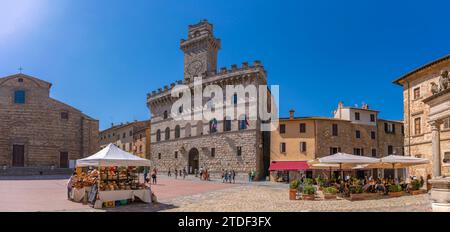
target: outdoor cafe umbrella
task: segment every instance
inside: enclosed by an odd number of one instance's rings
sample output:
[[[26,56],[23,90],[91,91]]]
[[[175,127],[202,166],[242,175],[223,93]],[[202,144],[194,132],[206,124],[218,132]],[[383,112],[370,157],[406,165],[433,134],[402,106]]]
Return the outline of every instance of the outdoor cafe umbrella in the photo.
[[[312,160],[310,164],[311,169],[328,169],[329,171],[329,177],[331,180],[332,174],[332,169],[339,169],[340,165],[338,164],[334,164],[318,163],[313,163],[316,161]]]
[[[369,165],[370,169],[371,168],[394,169],[395,174],[394,174],[396,179],[398,176],[397,169],[400,168],[404,168],[412,166],[420,165],[429,163],[429,160],[424,158],[420,158],[409,156],[394,155],[390,155],[385,157],[381,158],[379,163]]]
[[[358,165],[379,163],[381,161],[378,159],[369,157],[353,155],[344,153],[336,153],[336,154],[323,157],[312,161],[311,164],[312,165],[319,163],[324,164],[338,164],[341,171],[342,179],[343,177],[343,167],[354,167]]]

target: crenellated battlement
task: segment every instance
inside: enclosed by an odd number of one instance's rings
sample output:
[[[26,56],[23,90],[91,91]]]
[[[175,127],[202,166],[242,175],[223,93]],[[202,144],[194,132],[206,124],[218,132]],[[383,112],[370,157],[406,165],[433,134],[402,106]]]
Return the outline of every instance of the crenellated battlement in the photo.
[[[249,72],[257,72],[261,71],[265,73],[265,71],[261,61],[255,60],[251,66],[248,62],[242,62],[241,66],[237,66],[236,64],[232,64],[229,68],[225,67],[222,67],[219,72],[214,75],[206,77],[208,78],[203,80],[208,83],[208,80],[225,79],[230,77],[234,77],[238,75],[245,75]],[[186,80],[178,80],[174,82],[164,86],[163,88],[158,88],[158,90],[147,94],[148,101],[151,97],[156,99],[158,95],[164,95],[169,92],[169,90],[173,89],[176,85],[189,84],[190,82]]]

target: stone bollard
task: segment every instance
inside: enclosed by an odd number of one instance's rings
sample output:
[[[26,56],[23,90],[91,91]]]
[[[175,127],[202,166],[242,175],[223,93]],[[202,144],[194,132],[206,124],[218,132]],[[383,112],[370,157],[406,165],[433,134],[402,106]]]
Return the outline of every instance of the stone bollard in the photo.
[[[433,212],[450,212],[450,177],[438,177],[430,180],[428,181],[432,184],[432,188],[430,194],[430,199],[432,202],[432,208]]]

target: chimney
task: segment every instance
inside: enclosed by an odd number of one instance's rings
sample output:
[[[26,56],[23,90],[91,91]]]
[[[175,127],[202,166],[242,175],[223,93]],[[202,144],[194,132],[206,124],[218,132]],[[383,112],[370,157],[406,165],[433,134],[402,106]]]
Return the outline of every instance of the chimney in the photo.
[[[290,119],[294,119],[294,115],[295,111],[296,110],[292,109],[289,111],[290,117]]]
[[[339,101],[338,105],[338,109],[340,109],[344,108],[344,105],[342,101]]]
[[[363,102],[362,109],[368,110],[369,108],[368,104],[364,103]]]
[[[113,121],[111,124],[111,127],[115,126],[114,125]]]

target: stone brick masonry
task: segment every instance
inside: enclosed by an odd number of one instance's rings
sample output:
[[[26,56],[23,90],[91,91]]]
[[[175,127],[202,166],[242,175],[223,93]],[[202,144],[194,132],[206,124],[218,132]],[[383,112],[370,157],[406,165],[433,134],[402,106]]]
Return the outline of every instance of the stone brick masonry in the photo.
[[[79,110],[68,105],[51,98],[49,95],[51,84],[33,77],[22,74],[11,75],[0,79],[0,165],[5,166],[12,166],[13,145],[24,145],[24,167],[51,166],[60,167],[60,152],[68,152],[68,159],[73,160],[81,158],[91,154],[98,150],[98,121],[84,114]],[[25,91],[25,100],[24,104],[17,104],[14,100],[14,94],[16,90],[21,90]],[[62,117],[62,113],[67,114],[68,118]]]

